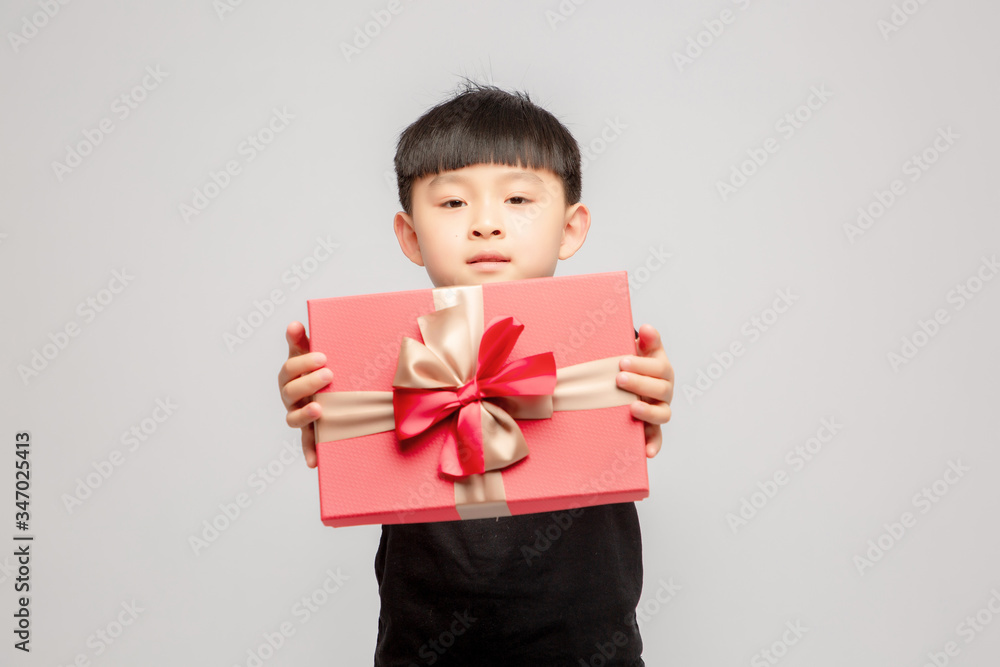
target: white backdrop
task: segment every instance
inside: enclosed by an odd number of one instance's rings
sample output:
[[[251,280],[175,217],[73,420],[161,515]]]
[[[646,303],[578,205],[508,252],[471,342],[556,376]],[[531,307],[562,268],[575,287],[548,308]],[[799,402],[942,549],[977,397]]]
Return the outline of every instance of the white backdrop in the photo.
[[[305,321],[307,298],[431,287],[424,271],[404,258],[390,229],[398,204],[391,161],[399,131],[452,92],[461,75],[527,91],[567,125],[588,153],[583,193],[594,219],[588,242],[556,275],[628,270],[635,322],[657,326],[677,374],[673,420],[664,427],[664,451],[649,463],[651,497],[639,503],[646,576],[640,615],[647,665],[994,665],[1000,656],[997,415],[998,229],[998,3],[890,0],[813,3],[734,1],[649,3],[573,2],[255,2],[67,3],[17,0],[3,5],[0,243],[3,457],[0,568],[5,665],[371,665],[379,606],[372,564],[380,527],[326,528],[319,521],[316,474],[303,463],[297,432],[286,427],[276,384],[288,321]],[[14,649],[18,569],[15,535],[33,535],[30,565],[30,655]],[[30,518],[25,531],[15,528],[15,439],[30,432]]]

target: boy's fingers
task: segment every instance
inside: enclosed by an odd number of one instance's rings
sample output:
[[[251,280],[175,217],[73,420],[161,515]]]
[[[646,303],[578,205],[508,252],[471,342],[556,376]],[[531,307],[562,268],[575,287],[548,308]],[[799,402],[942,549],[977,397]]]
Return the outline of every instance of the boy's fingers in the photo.
[[[650,424],[659,425],[669,422],[672,415],[672,411],[669,404],[665,402],[648,402],[643,400],[633,401],[630,408],[632,416]]]
[[[664,356],[645,357],[637,356],[624,356],[620,362],[620,370],[656,378],[665,379],[672,382],[674,378],[673,368],[668,359]]]
[[[317,420],[321,414],[321,409],[318,403],[314,401],[298,409],[289,410],[286,416],[286,423],[293,428],[301,428],[310,427],[306,430],[311,430],[311,424]]]
[[[309,339],[306,335],[305,329],[303,324],[297,321],[292,321],[286,329],[286,338],[289,348],[289,358],[306,353],[310,351]]]
[[[315,468],[317,465],[317,457],[315,449],[314,431],[311,426],[302,429],[302,444],[303,452],[306,463],[309,468]]]
[[[622,388],[635,394],[648,403],[656,405],[671,402],[673,390],[672,383],[660,378],[628,373],[618,375],[617,385]]]
[[[653,458],[660,451],[662,443],[662,431],[660,427],[652,424],[645,424],[646,446],[646,452],[647,458]]]
[[[636,344],[640,354],[646,355],[650,352],[657,349],[662,349],[662,341],[658,330],[651,325],[643,324],[638,328],[639,338]]]
[[[282,366],[278,376],[279,387],[283,388],[290,382],[299,377],[313,372],[324,367],[327,358],[322,353],[316,352],[305,354],[288,359]]]
[[[290,410],[303,400],[312,395],[330,383],[333,378],[332,372],[327,369],[320,369],[287,382],[281,389],[281,395],[286,408]]]

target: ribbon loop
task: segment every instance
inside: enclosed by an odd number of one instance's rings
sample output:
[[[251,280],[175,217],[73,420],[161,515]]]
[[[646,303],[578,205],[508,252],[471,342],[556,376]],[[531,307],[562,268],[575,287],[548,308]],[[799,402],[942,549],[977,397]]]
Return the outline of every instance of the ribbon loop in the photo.
[[[458,411],[454,427],[448,430],[439,460],[439,471],[452,477],[463,477],[505,467],[527,456],[527,447],[516,419],[497,404],[486,406],[493,397],[505,397],[515,404],[519,397],[548,397],[548,403],[533,403],[532,418],[551,418],[551,399],[557,380],[554,354],[547,352],[508,362],[509,356],[525,326],[511,316],[494,318],[485,329],[480,341],[473,340],[473,329],[460,306],[450,306],[418,318],[423,343],[404,336],[393,384],[393,403],[397,435],[403,440],[421,434]]]

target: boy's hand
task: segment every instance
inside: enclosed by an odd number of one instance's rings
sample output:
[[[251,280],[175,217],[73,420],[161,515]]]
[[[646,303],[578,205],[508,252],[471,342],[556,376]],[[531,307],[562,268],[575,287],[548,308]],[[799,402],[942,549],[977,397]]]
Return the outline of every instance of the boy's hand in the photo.
[[[647,457],[652,458],[659,452],[662,442],[661,424],[667,423],[671,417],[670,403],[672,399],[674,383],[674,371],[666,355],[658,332],[652,325],[644,324],[638,330],[639,336],[636,344],[637,356],[624,357],[620,363],[620,370],[625,371],[617,375],[617,385],[622,388],[638,395],[642,399],[631,403],[631,413],[635,418],[645,421],[646,453]]]
[[[278,376],[278,381],[281,397],[287,411],[286,422],[291,428],[301,428],[303,453],[308,467],[315,468],[317,464],[317,458],[315,450],[315,437],[312,425],[321,415],[321,409],[318,403],[308,399],[317,391],[330,383],[333,377],[332,372],[324,367],[327,358],[321,353],[309,353],[309,340],[301,323],[294,320],[286,329],[286,338],[289,348],[288,359],[282,366]]]

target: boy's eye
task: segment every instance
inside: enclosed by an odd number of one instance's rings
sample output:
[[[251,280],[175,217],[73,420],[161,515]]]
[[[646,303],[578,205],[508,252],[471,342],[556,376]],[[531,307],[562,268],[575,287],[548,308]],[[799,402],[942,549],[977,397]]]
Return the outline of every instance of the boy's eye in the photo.
[[[455,199],[451,200],[448,200],[442,203],[442,206],[446,208],[457,208],[465,205],[462,200]],[[528,198],[521,196],[511,196],[507,201],[513,204],[517,205],[531,203]]]

